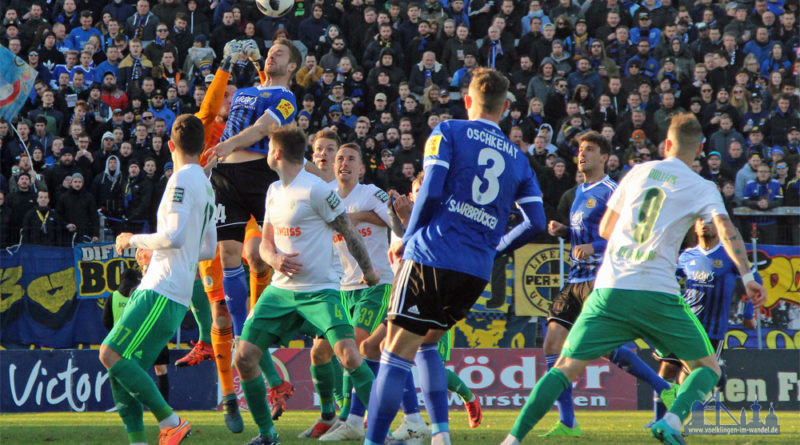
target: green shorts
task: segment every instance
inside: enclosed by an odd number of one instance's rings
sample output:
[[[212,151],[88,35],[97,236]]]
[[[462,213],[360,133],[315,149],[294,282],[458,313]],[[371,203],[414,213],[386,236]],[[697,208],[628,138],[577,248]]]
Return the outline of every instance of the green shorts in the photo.
[[[452,345],[453,340],[452,329],[447,331],[443,337],[439,341],[437,348],[444,363],[450,360],[450,353]]]
[[[715,354],[705,331],[699,321],[681,296],[658,292],[625,290],[604,288],[594,290],[584,304],[583,309],[568,335],[561,352],[563,356],[581,360],[590,360],[606,355],[618,347],[641,337],[654,345],[662,356],[672,353],[682,360],[695,360]]]
[[[117,322],[102,343],[110,347],[124,358],[136,361],[145,369],[152,367],[163,348],[175,334],[186,314],[188,308],[152,290],[140,290],[136,289],[132,294],[122,314]]]
[[[264,350],[276,343],[287,345],[306,322],[328,340],[333,346],[337,341],[347,338],[354,338],[354,331],[348,320],[336,290],[328,289],[311,292],[299,292],[280,289],[271,285],[266,287],[245,322],[241,338],[260,347]]]
[[[385,318],[391,293],[392,287],[389,283],[366,288],[346,291],[344,290],[340,291],[342,304],[347,311],[349,317],[350,323],[353,327],[360,328],[371,334],[380,324]]]

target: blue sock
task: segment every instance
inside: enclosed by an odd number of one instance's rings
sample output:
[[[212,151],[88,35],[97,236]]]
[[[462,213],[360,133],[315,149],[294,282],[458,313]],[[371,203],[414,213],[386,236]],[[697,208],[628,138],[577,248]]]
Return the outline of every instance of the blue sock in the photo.
[[[402,404],[404,414],[408,415],[409,414],[419,413],[420,410],[417,392],[413,376],[410,372],[403,391]]]
[[[351,398],[351,405],[349,413],[363,418],[366,411],[366,407],[360,399],[355,393],[355,390],[353,390]],[[378,375],[379,365],[379,361],[372,360],[364,358],[364,360],[372,371],[374,375]]]
[[[243,266],[239,265],[237,268],[223,268],[223,287],[227,306],[233,322],[233,332],[236,337],[241,336],[242,328],[247,316],[248,284],[248,279],[244,272]]]
[[[396,415],[400,404],[403,392],[397,390],[407,379],[413,363],[384,350],[381,355],[379,370],[374,380],[370,396],[369,406],[371,407],[370,414],[367,419],[367,427],[365,445],[383,445],[392,422]]]
[[[661,419],[667,411],[666,407],[658,398],[660,395],[660,393],[654,390],[653,393],[654,396],[653,399],[654,421],[657,421]]]
[[[445,369],[436,343],[431,344],[422,344],[414,360],[418,368],[427,412],[431,419],[431,434],[435,435],[441,432],[449,432],[449,423],[447,393],[447,379]]]
[[[647,382],[657,393],[670,388],[670,384],[663,379],[638,356],[633,350],[623,346],[611,352],[609,356],[609,360],[630,374],[638,378]]]
[[[559,396],[556,402],[560,416],[560,422],[571,428],[574,427],[575,418],[574,415],[574,408],[572,400],[572,385],[571,381],[567,388]],[[548,370],[554,366],[560,354],[546,354],[546,361]]]

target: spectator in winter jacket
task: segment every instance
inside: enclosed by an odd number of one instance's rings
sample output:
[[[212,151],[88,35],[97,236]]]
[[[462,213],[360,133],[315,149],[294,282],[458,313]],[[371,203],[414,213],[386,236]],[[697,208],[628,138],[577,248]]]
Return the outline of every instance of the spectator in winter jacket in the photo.
[[[447,85],[448,74],[445,67],[441,63],[437,62],[435,53],[431,51],[426,51],[423,55],[421,61],[413,67],[410,75],[409,84],[411,91],[417,94],[422,95],[425,88],[433,84],[440,85]]]
[[[131,159],[128,164],[128,176],[123,182],[123,188],[125,212],[125,216],[129,222],[125,230],[134,233],[140,233],[144,230],[145,222],[149,221],[151,211],[153,190],[153,184],[147,178],[141,168],[142,164],[140,160],[136,159]]]
[[[18,235],[24,217],[30,209],[35,207],[37,195],[32,186],[30,175],[26,173],[21,173],[18,178],[18,186],[17,190],[9,194],[7,200],[7,206],[10,212],[11,217],[9,227],[2,230],[10,230],[12,234],[11,239],[15,244],[19,237]]]
[[[138,39],[147,45],[156,38],[156,28],[159,23],[159,19],[150,10],[151,5],[149,0],[138,0],[136,4],[136,13],[130,16],[125,23],[125,34],[132,39]]]
[[[22,240],[23,244],[28,244],[50,246],[58,246],[62,245],[63,237],[63,233],[65,229],[65,225],[57,211],[50,206],[50,200],[48,191],[40,190],[37,195],[37,206],[29,210],[23,219],[22,226]]]
[[[311,52],[320,42],[323,37],[330,23],[323,17],[323,7],[321,3],[314,3],[311,8],[311,15],[307,18],[300,22],[298,29],[298,38]]]
[[[75,172],[72,176],[71,189],[59,201],[56,208],[57,212],[63,216],[69,236],[71,236],[75,242],[83,242],[87,241],[98,242],[98,208],[94,198],[90,192],[84,188],[84,178],[82,174]]]
[[[137,92],[141,89],[143,78],[151,76],[153,65],[151,61],[143,54],[142,41],[137,39],[131,39],[129,43],[129,55],[124,58],[120,63],[118,67],[118,76],[117,83],[119,88],[129,93]],[[140,0],[145,2],[148,0]]]

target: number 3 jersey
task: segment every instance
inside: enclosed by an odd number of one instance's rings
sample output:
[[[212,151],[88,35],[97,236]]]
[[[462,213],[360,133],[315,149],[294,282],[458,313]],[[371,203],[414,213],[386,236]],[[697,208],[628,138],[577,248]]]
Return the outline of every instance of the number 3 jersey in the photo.
[[[407,234],[406,248],[403,258],[433,267],[457,271],[489,280],[497,246],[504,232],[513,203],[541,202],[541,190],[525,154],[505,136],[497,124],[487,120],[480,119],[471,121],[451,120],[439,124],[428,138],[424,152],[425,182],[432,181],[432,175],[446,175],[438,204],[431,206],[431,216],[412,234]]]
[[[702,178],[676,157],[660,161],[652,161],[634,167],[622,180],[608,202],[608,207],[620,215],[608,242],[595,284],[595,289],[606,288],[660,292],[678,295],[679,286],[674,273],[680,245],[687,232],[699,217],[708,221],[717,215],[727,215],[721,196],[715,184]]]
[[[302,267],[300,272],[291,277],[276,271],[271,284],[278,288],[293,291],[308,292],[326,289],[339,289],[339,275],[333,267],[334,257],[333,237],[335,233],[330,224],[335,218],[344,212],[344,206],[340,197],[331,186],[318,177],[302,169],[289,185],[283,185],[282,181],[277,181],[271,184],[267,192],[264,222],[272,224],[275,245],[278,252],[285,254],[299,254],[292,259],[300,263]]]
[[[355,226],[355,232],[361,236],[374,268],[380,275],[380,284],[391,284],[393,280],[393,272],[387,256],[389,235],[388,234],[388,227],[391,223],[389,219],[387,203],[389,197],[387,193],[372,184],[357,184],[343,200],[344,208],[347,213],[353,213],[361,211],[372,211],[385,222],[386,226],[379,226],[369,223],[363,222]],[[341,280],[341,290],[350,290],[366,288],[365,284],[360,283],[363,274],[354,257],[350,254],[343,236],[335,232],[334,239],[334,244],[341,259],[344,275]]]

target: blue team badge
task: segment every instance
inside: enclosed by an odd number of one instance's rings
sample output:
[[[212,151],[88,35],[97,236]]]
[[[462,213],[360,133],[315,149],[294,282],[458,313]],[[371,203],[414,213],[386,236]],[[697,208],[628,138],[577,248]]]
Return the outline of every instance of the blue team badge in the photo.
[[[271,92],[267,91],[263,91],[265,92],[262,92],[258,95],[262,98],[266,98],[265,99],[270,97],[271,96]]]
[[[590,198],[586,203],[586,208],[591,209],[595,207],[597,203],[596,199],[594,198]]]
[[[717,259],[713,261],[713,267],[716,268],[722,268],[723,266],[723,262],[721,259]]]

